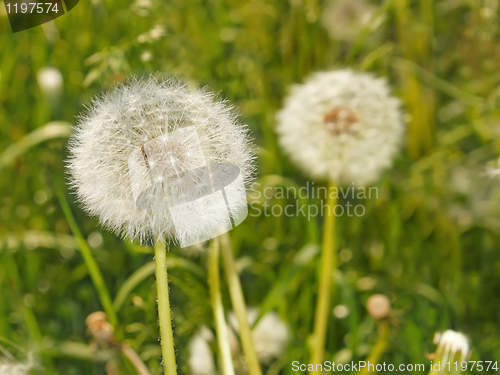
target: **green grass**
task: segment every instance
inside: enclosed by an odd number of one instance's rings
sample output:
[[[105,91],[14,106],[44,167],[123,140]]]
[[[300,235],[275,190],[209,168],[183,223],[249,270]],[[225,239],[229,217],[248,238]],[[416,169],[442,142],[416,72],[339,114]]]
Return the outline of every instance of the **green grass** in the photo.
[[[331,306],[346,305],[350,313],[342,320],[331,315],[326,344],[327,358],[366,359],[377,338],[377,327],[363,306],[370,295],[381,292],[391,298],[390,341],[381,360],[387,363],[429,363],[424,353],[434,351],[433,333],[451,328],[469,335],[473,350],[472,360],[498,360],[500,356],[500,206],[498,182],[483,176],[487,166],[500,155],[500,29],[494,0],[387,0],[378,8],[383,20],[374,28],[360,29],[355,41],[343,42],[329,38],[320,21],[325,4],[314,0],[281,1],[275,0],[186,0],[152,1],[152,8],[141,16],[129,1],[81,1],[73,11],[55,21],[56,36],[41,26],[12,35],[6,15],[0,11],[0,336],[38,353],[38,358],[49,374],[105,374],[106,351],[96,355],[91,352],[84,318],[103,307],[56,194],[63,188],[83,237],[99,232],[104,242],[91,248],[118,312],[117,339],[126,341],[137,351],[154,374],[160,374],[155,279],[148,271],[154,250],[122,242],[88,217],[65,187],[66,139],[63,128],[52,137],[41,129],[51,121],[73,122],[90,98],[130,74],[159,72],[212,88],[233,103],[249,125],[259,149],[259,190],[267,186],[305,186],[309,179],[280,151],[274,131],[275,115],[291,84],[301,82],[312,71],[349,67],[370,71],[389,78],[395,94],[403,100],[408,126],[406,147],[378,183],[379,198],[360,202],[366,206],[365,217],[342,217],[337,220],[337,244],[340,254]],[[291,338],[283,358],[263,370],[271,374],[293,375],[291,361],[308,362],[308,338],[312,331],[323,218],[249,216],[231,235],[247,305],[277,311],[290,328]],[[179,372],[187,375],[188,342],[203,324],[215,330],[207,278],[207,251],[189,253],[171,247],[171,303]],[[64,89],[58,101],[50,101],[37,85],[36,72],[44,66],[58,67],[64,78]],[[164,25],[165,35],[154,41],[146,34],[157,24]],[[225,311],[232,310],[226,282],[221,278]],[[135,374],[128,362],[119,358],[117,363],[123,374]],[[286,206],[286,200],[277,199],[267,203]],[[152,57],[148,62],[140,58],[148,51]]]

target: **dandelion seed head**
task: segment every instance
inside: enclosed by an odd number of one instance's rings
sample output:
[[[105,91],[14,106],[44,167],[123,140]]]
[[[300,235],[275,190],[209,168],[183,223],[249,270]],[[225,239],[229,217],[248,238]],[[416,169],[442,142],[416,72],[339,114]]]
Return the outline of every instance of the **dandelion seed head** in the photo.
[[[370,296],[366,304],[367,309],[372,318],[376,320],[380,320],[386,318],[389,314],[391,309],[391,305],[389,299],[385,295],[379,294],[374,295]]]
[[[70,139],[68,167],[70,174],[70,182],[85,210],[99,219],[103,226],[124,237],[140,243],[148,243],[154,236],[163,235],[168,239],[180,242],[208,231],[215,232],[217,227],[227,223],[218,221],[229,221],[226,205],[215,205],[213,215],[191,215],[188,208],[177,206],[176,211],[185,222],[175,223],[166,205],[155,198],[174,195],[177,199],[199,188],[202,178],[191,172],[188,178],[180,179],[184,174],[201,167],[219,163],[228,163],[239,167],[243,187],[251,182],[254,169],[254,154],[247,127],[238,122],[231,107],[224,101],[217,101],[215,95],[205,90],[194,89],[174,79],[163,79],[151,76],[147,78],[134,78],[93,100],[85,114],[81,116]],[[138,197],[141,192],[150,205],[155,205],[156,209],[137,207]],[[238,193],[226,188],[229,202]],[[150,185],[156,179],[158,183]]]
[[[356,37],[369,22],[376,8],[367,1],[365,0],[329,0],[322,15],[322,23],[332,39],[346,41],[350,41],[356,38]]]
[[[437,346],[436,355],[443,355],[442,362],[446,363],[449,360],[454,361],[458,359],[454,355],[460,355],[460,362],[468,360],[470,353],[470,347],[469,342],[466,336],[460,332],[456,332],[452,330],[447,330],[442,333],[436,333],[434,337],[434,342]]]
[[[347,306],[343,305],[339,305],[335,307],[333,311],[334,316],[338,318],[338,319],[342,319],[346,318],[349,314],[349,309]]]
[[[308,78],[304,84],[293,86],[290,94],[285,100],[284,108],[278,113],[276,130],[283,148],[293,161],[315,178],[332,180],[341,185],[365,186],[377,180],[384,169],[390,167],[394,156],[400,148],[404,133],[404,125],[400,111],[400,101],[390,95],[389,88],[385,79],[375,78],[371,74],[355,72],[351,70],[337,70],[339,71],[317,73]]]

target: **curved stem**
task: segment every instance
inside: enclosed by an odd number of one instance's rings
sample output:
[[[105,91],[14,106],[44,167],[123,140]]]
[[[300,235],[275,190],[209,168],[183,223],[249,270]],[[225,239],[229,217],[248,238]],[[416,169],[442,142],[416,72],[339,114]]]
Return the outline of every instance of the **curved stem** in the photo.
[[[173,337],[172,324],[170,310],[168,279],[166,255],[166,248],[164,238],[158,236],[155,241],[155,252],[156,274],[158,305],[159,322],[160,326],[161,344],[162,356],[165,375],[177,375],[177,370]]]
[[[215,237],[211,242],[209,252],[209,282],[212,308],[215,320],[217,338],[217,342],[222,364],[222,375],[234,375],[234,369],[231,356],[231,352],[229,340],[228,330],[225,319],[220,286],[219,263],[219,238]]]
[[[365,375],[369,374],[369,367],[372,368],[376,367],[388,344],[389,336],[389,326],[387,322],[383,321],[378,324],[378,336],[370,354],[367,359],[367,363],[370,365],[363,368],[359,373],[359,375]],[[370,366],[373,364],[373,367]]]
[[[328,329],[328,322],[329,310],[333,272],[336,266],[335,255],[335,217],[334,208],[337,202],[336,194],[330,193],[336,185],[330,181],[327,192],[327,199],[323,234],[323,240],[318,295],[315,314],[314,328],[312,340],[312,345],[311,362],[316,369],[315,364],[322,363],[324,358],[326,334]],[[310,371],[309,374],[319,374],[319,372],[314,371]]]
[[[63,193],[58,191],[58,196],[60,203],[69,225],[76,239],[92,281],[98,293],[102,305],[107,315],[109,321],[112,326],[116,327],[118,321],[117,314],[111,299],[110,294],[107,288],[97,263],[91,251],[78,226],[68,203]]]
[[[250,375],[262,375],[262,373],[255,348],[253,342],[251,329],[247,317],[246,306],[238,274],[236,268],[231,241],[228,233],[225,233],[220,236],[222,252],[226,274],[232,305],[238,321],[240,337],[243,349],[247,363],[248,369]]]
[[[139,356],[129,345],[125,344],[122,343],[120,348],[124,356],[127,357],[132,364],[136,370],[138,375],[151,375],[151,373]]]

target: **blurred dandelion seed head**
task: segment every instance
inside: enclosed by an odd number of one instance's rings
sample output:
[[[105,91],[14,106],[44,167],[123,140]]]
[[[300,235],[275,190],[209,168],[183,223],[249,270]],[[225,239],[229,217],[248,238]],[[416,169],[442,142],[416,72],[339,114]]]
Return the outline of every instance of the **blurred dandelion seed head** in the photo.
[[[148,62],[152,60],[153,59],[153,55],[151,51],[147,50],[143,52],[140,57],[142,62]]]
[[[498,159],[493,167],[487,167],[486,174],[486,175],[492,179],[495,179],[500,178],[500,158],[498,158]]]
[[[436,333],[433,341],[437,346],[435,355],[440,356],[442,355],[441,361],[445,363],[449,361],[456,361],[459,359],[454,356],[460,355],[460,362],[468,360],[470,353],[470,347],[469,342],[466,336],[460,332],[456,332],[452,330],[447,330],[442,333]]]
[[[276,312],[269,312],[262,317],[252,330],[252,337],[257,354],[260,363],[265,364],[271,363],[273,359],[279,358],[283,355],[290,336],[288,328]],[[209,343],[215,339],[212,333],[207,327],[202,327],[198,333],[191,339],[188,347],[190,352],[189,363],[192,375],[205,375],[214,374],[215,370],[212,352]],[[228,315],[228,337],[233,357],[243,359],[238,355],[241,354],[240,345],[237,335],[239,332],[239,325],[235,314],[231,311]],[[259,309],[252,307],[247,310],[247,316],[248,320],[251,325],[255,322],[259,314]],[[237,363],[236,367],[246,368],[242,363]]]
[[[162,24],[158,24],[153,26],[150,30],[146,32],[141,34],[137,37],[137,41],[141,44],[148,42],[149,43],[155,42],[160,40],[166,34],[165,32],[165,28]]]
[[[391,309],[391,305],[389,299],[385,295],[379,294],[374,295],[370,296],[366,304],[367,310],[374,320],[380,320],[386,318],[389,314]]]
[[[275,358],[279,358],[284,352],[289,339],[289,334],[287,326],[276,312],[269,312],[264,315],[252,329],[252,337],[259,361],[266,364],[271,362]],[[253,325],[259,315],[259,308],[252,307],[247,309],[247,316],[249,324]],[[228,322],[235,332],[239,333],[239,325],[235,314],[231,311],[228,315]],[[230,329],[230,340],[232,348],[238,348],[239,344],[235,336]]]
[[[212,351],[209,344],[214,338],[212,332],[206,327],[202,327],[198,333],[191,339],[188,345],[188,349],[190,354],[188,362],[192,375],[211,375],[215,374],[215,365]]]
[[[347,306],[343,305],[339,305],[335,307],[333,311],[334,316],[339,319],[343,319],[347,317],[349,314],[349,309]]]
[[[0,355],[0,375],[26,375],[30,373],[30,371],[38,367],[32,352],[28,352],[27,358],[24,362],[20,362],[15,359],[6,349],[0,348],[5,355],[3,356]]]
[[[58,95],[62,91],[63,83],[63,77],[61,73],[58,69],[51,67],[44,67],[39,70],[37,74],[37,80],[40,87],[42,91],[45,95],[50,96]]]
[[[213,217],[223,217],[228,220],[226,205],[216,208],[224,211],[226,215],[209,215],[185,218],[195,226],[183,222],[183,231],[177,230],[168,209],[150,209],[138,206],[136,194],[141,187],[134,176],[134,164],[145,164],[148,176],[165,188],[161,191],[176,192],[179,197],[197,187],[197,182],[188,178],[164,181],[173,175],[178,175],[188,170],[213,163],[229,163],[239,168],[243,183],[246,187],[251,181],[254,168],[254,155],[247,127],[238,122],[229,105],[224,101],[214,101],[215,95],[207,91],[192,88],[173,79],[165,80],[151,76],[147,78],[133,78],[128,82],[117,86],[92,102],[86,114],[82,115],[70,140],[68,168],[71,175],[70,183],[86,210],[99,219],[103,226],[131,240],[146,244],[153,236],[164,234],[170,240],[176,240],[182,243],[185,239],[204,235],[221,224]],[[183,206],[176,206],[179,211]]]
[[[103,241],[103,237],[102,237],[101,233],[97,232],[92,232],[88,237],[87,241],[92,248],[98,248],[102,245]]]
[[[377,180],[384,169],[390,167],[394,156],[400,148],[404,133],[404,125],[400,111],[400,101],[391,96],[386,79],[374,78],[371,74],[355,72],[347,69],[330,72],[320,72],[309,77],[304,84],[292,86],[290,95],[286,98],[284,107],[278,114],[277,132],[282,146],[291,159],[315,178],[332,180],[341,185],[354,184],[358,186],[365,186]]]
[[[363,0],[330,0],[327,4],[321,18],[322,23],[332,39],[347,41],[353,40],[361,31],[363,27],[367,26],[376,8],[367,1]]]
[[[133,4],[131,6],[131,10],[136,14],[142,17],[146,17],[150,15],[150,11],[152,7],[152,1],[150,0],[135,0]]]

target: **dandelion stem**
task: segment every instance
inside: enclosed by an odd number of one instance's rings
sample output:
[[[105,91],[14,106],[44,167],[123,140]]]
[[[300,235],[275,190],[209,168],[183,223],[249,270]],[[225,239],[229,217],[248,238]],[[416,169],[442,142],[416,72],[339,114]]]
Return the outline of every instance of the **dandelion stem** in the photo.
[[[167,269],[166,248],[165,241],[163,237],[158,236],[155,240],[155,251],[156,277],[158,304],[158,309],[160,329],[162,356],[165,375],[177,375],[177,370],[173,337],[172,324],[170,310],[168,279]]]
[[[221,246],[225,269],[232,305],[238,321],[240,337],[248,368],[249,375],[260,375],[262,374],[255,348],[253,342],[251,330],[247,317],[246,306],[239,278],[236,268],[231,241],[228,233],[225,233],[220,236],[221,242]]]
[[[132,364],[136,370],[138,375],[151,375],[151,373],[139,356],[129,345],[122,343],[120,347],[122,352],[125,357],[127,357]]]
[[[387,322],[384,321],[379,323],[378,328],[378,336],[374,345],[371,352],[368,357],[367,362],[371,364],[377,365],[388,344],[389,336],[390,330],[389,332],[389,327]],[[369,372],[368,366],[359,372],[359,375],[367,375]]]
[[[92,281],[98,293],[102,305],[108,317],[108,319],[111,325],[116,327],[118,320],[116,311],[114,307],[108,290],[104,281],[104,279],[97,263],[86,241],[82,235],[67,201],[63,193],[59,191],[58,196],[62,208],[71,230],[76,239]]]
[[[328,321],[333,272],[336,266],[335,255],[335,219],[334,208],[338,198],[332,194],[328,194],[327,201],[327,210],[325,218],[323,233],[323,240],[318,295],[315,314],[314,328],[312,340],[312,348],[311,363],[314,364],[322,363],[324,357],[326,336],[328,327]],[[331,181],[329,184],[328,191],[332,191],[335,186]],[[313,371],[309,374],[319,374],[319,372]]]
[[[215,320],[218,347],[222,363],[222,375],[234,375],[234,371],[231,354],[228,332],[224,315],[224,311],[222,303],[220,284],[219,265],[219,238],[215,237],[211,242],[209,252],[209,282],[211,298],[212,308]]]

